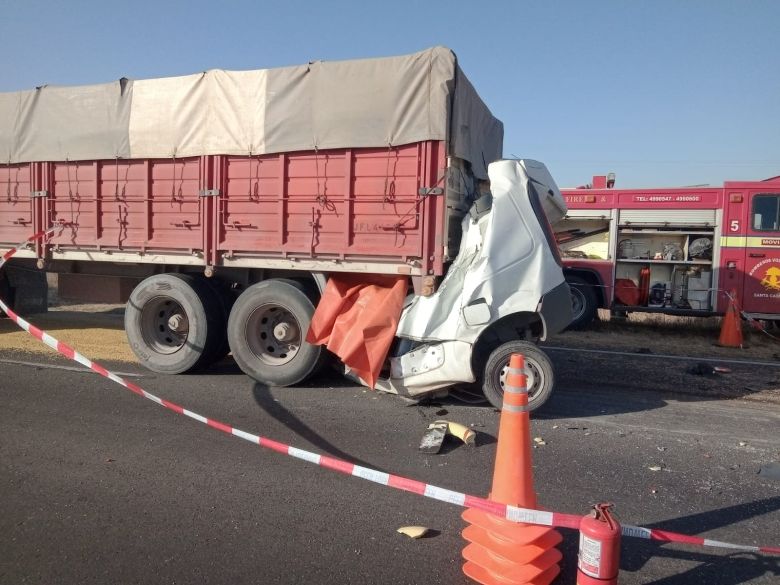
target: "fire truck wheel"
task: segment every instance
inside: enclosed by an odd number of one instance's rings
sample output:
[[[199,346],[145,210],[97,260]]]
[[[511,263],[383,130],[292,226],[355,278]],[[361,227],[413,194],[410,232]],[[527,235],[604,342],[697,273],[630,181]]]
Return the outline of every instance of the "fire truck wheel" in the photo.
[[[228,321],[228,338],[233,357],[243,372],[259,382],[274,386],[288,386],[300,383],[316,371],[320,365],[324,352],[322,347],[306,343],[305,338],[315,308],[313,303],[301,287],[292,281],[271,279],[256,284],[246,289],[235,302]]]
[[[580,277],[572,276],[567,276],[566,280],[571,292],[573,320],[567,329],[581,329],[587,327],[596,318],[598,307],[597,299],[592,285]]]
[[[535,410],[547,401],[551,394],[554,386],[554,371],[551,362],[545,353],[532,343],[524,341],[511,341],[503,344],[494,350],[490,355],[485,366],[483,381],[483,391],[490,404],[500,410],[503,403],[504,388],[509,361],[512,354],[519,353],[524,356],[527,381],[529,406],[531,411]]]
[[[125,312],[125,330],[131,348],[143,365],[154,372],[169,374],[183,373],[209,364],[218,351],[225,326],[225,322],[218,297],[213,289],[199,278],[180,274],[160,274],[145,279],[131,293]]]

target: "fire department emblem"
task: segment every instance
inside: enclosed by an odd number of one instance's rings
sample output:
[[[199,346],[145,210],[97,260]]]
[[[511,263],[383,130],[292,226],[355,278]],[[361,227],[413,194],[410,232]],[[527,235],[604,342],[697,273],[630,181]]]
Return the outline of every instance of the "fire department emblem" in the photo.
[[[780,291],[780,268],[774,265],[767,269],[760,283],[763,287],[770,291]]]

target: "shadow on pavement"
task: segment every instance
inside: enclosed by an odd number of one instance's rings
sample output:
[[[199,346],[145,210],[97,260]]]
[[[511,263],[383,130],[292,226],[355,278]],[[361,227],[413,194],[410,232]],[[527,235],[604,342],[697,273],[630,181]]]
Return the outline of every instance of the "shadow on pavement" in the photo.
[[[294,414],[274,398],[271,388],[258,382],[253,385],[253,397],[258,406],[270,416],[288,428],[300,437],[321,451],[333,457],[339,458],[361,466],[367,467],[381,471],[385,470],[369,462],[363,461],[342,450],[327,440],[302,421]]]
[[[649,411],[666,407],[668,402],[657,393],[645,391],[641,392],[604,387],[603,385],[579,384],[575,388],[563,381],[559,381],[558,386],[547,402],[532,414],[532,418],[547,419],[570,418],[581,418]]]
[[[690,550],[689,546],[673,544],[666,547],[654,541],[649,542],[630,538],[623,540],[622,549],[621,569],[632,572],[641,570],[652,557],[657,557],[685,561],[698,564],[684,572],[647,582],[656,585],[687,585],[693,583],[705,583],[715,585],[735,585],[766,575],[780,577],[780,557],[744,551],[734,551],[724,554],[710,554],[707,549]],[[646,525],[646,527],[688,534],[699,534],[755,517],[777,512],[780,508],[780,496],[765,499]],[[776,546],[777,542],[762,542],[757,545]],[[689,550],[678,549],[673,547],[685,547]]]

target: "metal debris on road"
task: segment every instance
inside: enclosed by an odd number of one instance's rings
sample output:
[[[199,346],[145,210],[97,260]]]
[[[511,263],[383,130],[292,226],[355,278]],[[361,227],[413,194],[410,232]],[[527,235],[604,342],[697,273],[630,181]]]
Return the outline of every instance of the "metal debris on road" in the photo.
[[[471,447],[475,446],[476,442],[476,432],[465,425],[450,421],[442,420],[438,420],[429,425],[423,436],[419,449],[424,452],[430,454],[435,454],[439,452],[444,441],[447,435],[458,438],[464,444]]]
[[[419,448],[419,450],[427,454],[435,454],[439,453],[445,437],[447,429],[447,423],[436,422],[430,424],[424,433]]]

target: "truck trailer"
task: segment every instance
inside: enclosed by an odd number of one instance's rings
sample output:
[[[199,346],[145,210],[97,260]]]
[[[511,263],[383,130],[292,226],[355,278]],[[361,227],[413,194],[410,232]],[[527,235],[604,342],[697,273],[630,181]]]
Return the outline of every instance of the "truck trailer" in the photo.
[[[479,98],[450,49],[435,47],[410,55],[248,71],[212,70],[192,75],[74,87],[43,87],[0,95],[0,209],[0,248],[8,249],[33,233],[56,228],[52,236],[20,251],[0,278],[0,289],[20,303],[32,296],[44,272],[58,273],[60,294],[81,300],[126,302],[125,327],[130,346],[142,364],[155,372],[177,374],[208,366],[231,352],[242,370],[261,383],[283,386],[297,385],[318,370],[329,356],[324,346],[306,343],[307,330],[329,281],[344,275],[403,280],[405,298],[382,375],[373,385],[383,390],[417,396],[462,383],[480,383],[491,402],[500,405],[508,355],[520,349],[527,354],[532,404],[541,405],[553,388],[550,360],[533,343],[565,328],[570,320],[570,299],[550,224],[566,213],[564,199],[544,165],[532,160],[502,160],[503,127]]]
[[[724,314],[734,292],[740,309],[750,318],[773,321],[780,320],[780,176],[758,181],[730,181],[718,186],[635,189],[616,188],[614,174],[594,176],[591,184],[579,188],[562,190],[569,210],[564,219],[556,224],[555,229],[562,253],[566,278],[571,288],[574,314],[572,327],[584,327],[594,319],[599,308],[622,312],[653,312],[674,315],[707,316]]]

